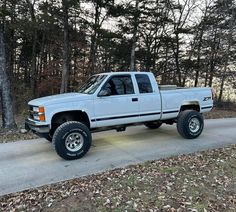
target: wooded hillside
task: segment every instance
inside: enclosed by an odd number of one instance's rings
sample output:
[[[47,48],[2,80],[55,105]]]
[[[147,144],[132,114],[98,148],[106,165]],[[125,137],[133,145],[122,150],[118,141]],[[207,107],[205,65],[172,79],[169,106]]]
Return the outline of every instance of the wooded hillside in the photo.
[[[227,99],[235,100],[236,78],[236,6],[235,0],[101,0],[24,0],[20,1],[14,0],[1,0],[0,5],[1,28],[4,35],[6,54],[6,72],[9,78],[15,111],[19,112],[25,107],[25,102],[35,97],[48,95],[63,92],[75,91],[90,75],[101,72],[134,70],[141,71],[152,71],[157,77],[161,84],[176,84],[180,86],[213,86],[217,93],[218,100]],[[1,84],[1,94],[3,89]]]

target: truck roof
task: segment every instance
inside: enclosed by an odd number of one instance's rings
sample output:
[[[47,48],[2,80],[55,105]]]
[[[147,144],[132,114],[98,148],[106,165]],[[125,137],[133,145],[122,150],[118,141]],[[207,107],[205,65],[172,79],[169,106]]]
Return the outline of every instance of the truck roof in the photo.
[[[99,73],[98,75],[102,74],[109,75],[115,75],[113,74],[117,75],[132,74],[149,74],[153,72],[145,72],[147,71],[143,72],[139,72],[135,71],[130,72],[126,71],[127,72],[109,72]]]

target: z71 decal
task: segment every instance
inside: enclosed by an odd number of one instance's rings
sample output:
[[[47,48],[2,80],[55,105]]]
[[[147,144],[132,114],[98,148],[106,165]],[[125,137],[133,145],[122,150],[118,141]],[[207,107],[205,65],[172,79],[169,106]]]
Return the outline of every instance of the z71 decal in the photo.
[[[211,100],[211,97],[204,97],[203,101],[206,101]]]

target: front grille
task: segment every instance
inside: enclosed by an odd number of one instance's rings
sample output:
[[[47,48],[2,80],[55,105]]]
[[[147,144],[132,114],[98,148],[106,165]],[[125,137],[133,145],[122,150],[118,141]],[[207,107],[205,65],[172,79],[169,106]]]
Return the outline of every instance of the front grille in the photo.
[[[33,114],[34,114],[33,107],[32,105],[29,105],[29,118],[33,120],[34,119]]]

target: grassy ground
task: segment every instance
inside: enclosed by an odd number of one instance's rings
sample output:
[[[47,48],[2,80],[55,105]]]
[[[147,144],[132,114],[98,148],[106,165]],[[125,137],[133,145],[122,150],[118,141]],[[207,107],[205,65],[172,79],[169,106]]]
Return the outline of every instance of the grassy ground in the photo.
[[[11,141],[23,140],[37,138],[37,136],[30,132],[26,133],[22,133],[21,134],[20,129],[24,128],[24,121],[25,117],[21,116],[17,116],[16,120],[18,127],[18,129],[17,130],[7,131],[0,130],[0,143],[3,143]],[[227,118],[236,117],[236,110],[230,110],[216,109],[214,108],[211,112],[205,113],[204,116],[206,119],[225,118]],[[1,120],[0,122],[0,127],[1,125]]]
[[[190,211],[217,211],[221,212],[226,211],[236,211],[236,144],[228,147],[215,150],[201,152],[189,155],[183,155],[176,157],[172,157],[165,159],[147,162],[143,164],[129,166],[123,169],[118,169],[99,174],[42,187],[0,197],[0,211],[48,211],[52,212],[57,211],[61,212],[72,211],[166,211],[175,212]]]

